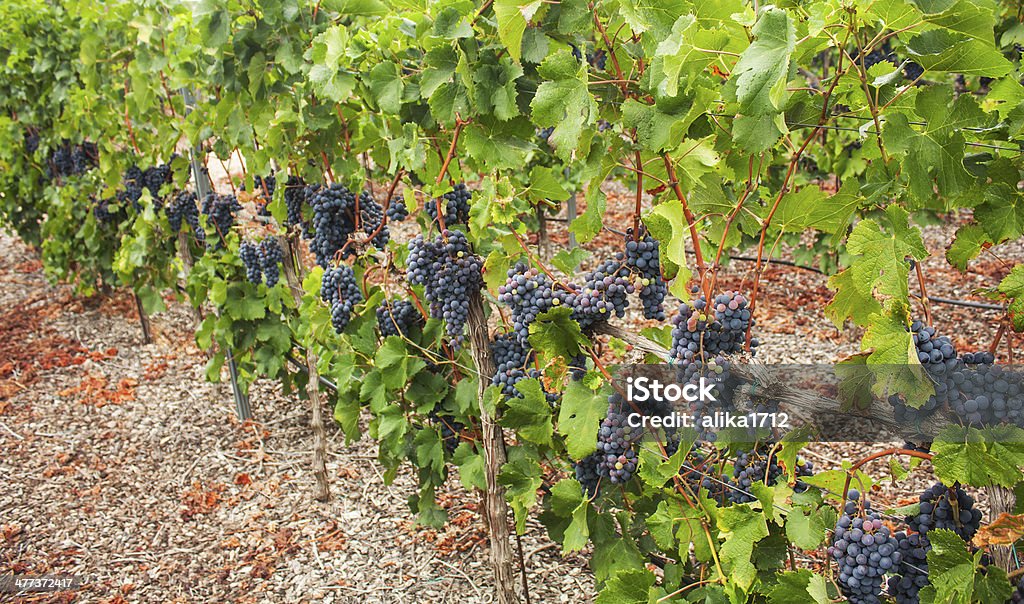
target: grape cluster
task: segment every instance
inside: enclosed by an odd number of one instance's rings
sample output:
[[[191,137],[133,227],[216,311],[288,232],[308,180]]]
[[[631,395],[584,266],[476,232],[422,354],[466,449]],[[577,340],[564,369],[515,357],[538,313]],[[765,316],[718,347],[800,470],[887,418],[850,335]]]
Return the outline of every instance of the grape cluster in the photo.
[[[974,507],[974,499],[957,485],[949,488],[941,483],[937,483],[920,494],[919,515],[907,517],[907,522],[911,529],[925,536],[932,529],[945,529],[953,531],[965,541],[970,541],[980,528],[983,513]]]
[[[124,218],[123,206],[117,204],[115,200],[111,198],[94,200],[93,213],[97,221],[106,224],[111,224],[120,222]]]
[[[927,553],[930,548],[930,543],[925,535],[916,533],[907,534],[901,531],[895,534],[898,544],[898,550],[901,555],[901,563],[896,567],[892,569],[887,585],[889,594],[893,596],[897,604],[919,604],[919,591],[929,584],[928,573]]]
[[[188,224],[200,242],[205,241],[205,234],[200,224],[196,193],[183,191],[177,194],[174,199],[165,209],[172,233],[179,233],[183,223]]]
[[[39,131],[33,127],[27,127],[23,134],[24,140],[24,149],[26,154],[31,155],[39,148],[40,140]]]
[[[965,424],[977,426],[996,424],[1003,422],[1024,425],[1024,380],[1019,372],[1009,371],[1000,366],[991,364],[976,364],[973,370],[966,370],[952,374],[953,380],[960,392],[960,396],[952,401],[951,408]],[[982,360],[989,360],[988,353],[974,353],[974,361],[979,360],[977,355],[982,355]]]
[[[629,411],[619,404],[622,399],[617,393],[610,397],[610,411],[602,423],[598,433],[597,452],[600,456],[598,460],[598,473],[603,477],[607,477],[612,484],[621,484],[627,482],[633,475],[637,466],[637,456],[633,446],[639,439],[642,433],[640,428],[631,427],[628,422]]]
[[[589,64],[596,69],[600,71],[605,70],[608,57],[606,51],[602,49],[599,49],[587,52],[587,59]]]
[[[280,269],[279,264],[284,258],[282,250],[274,238],[266,238],[257,244],[244,240],[240,245],[239,256],[245,266],[248,280],[254,284],[263,283],[264,276],[268,287],[274,287],[280,280]]]
[[[438,218],[438,205],[444,205],[444,224],[447,229],[458,223],[467,223],[469,218],[471,194],[464,183],[459,183],[454,186],[452,191],[445,193],[442,198],[444,203],[439,200],[430,200],[425,203],[426,210],[432,221],[437,222]]]
[[[729,481],[720,476],[717,468],[710,456],[706,455],[694,446],[686,457],[686,461],[681,468],[679,473],[695,492],[703,488],[710,499],[723,503],[728,499]],[[674,450],[667,453],[674,454]]]
[[[328,187],[317,186],[307,189],[307,200],[313,211],[312,228],[312,239],[310,246],[316,257],[318,264],[326,268],[337,253],[343,249],[342,258],[348,257],[354,251],[345,245],[355,231],[355,210],[356,198],[354,194],[341,184],[336,183]]]
[[[258,253],[258,246],[248,241],[244,241],[240,244],[239,251],[239,257],[243,263],[246,271],[246,276],[249,281],[254,284],[262,283],[262,269]]]
[[[223,240],[234,224],[235,214],[243,208],[234,195],[221,195],[211,192],[204,199],[201,210],[207,218],[207,223],[213,225],[218,236],[216,245],[219,249],[223,244]]]
[[[601,477],[598,471],[598,458],[594,455],[590,455],[577,462],[573,460],[572,465],[576,480],[580,483],[584,494],[588,497],[592,497],[597,494]]]
[[[50,153],[49,162],[52,176],[63,177],[82,174],[98,165],[98,148],[96,144],[88,142],[73,145],[65,138],[60,145]]]
[[[907,405],[896,395],[892,395],[889,400],[894,409],[894,415],[898,422],[916,422],[930,414],[948,401],[954,400],[959,396],[955,381],[955,373],[961,365],[957,358],[957,351],[948,336],[938,336],[934,327],[926,326],[921,321],[914,321],[910,328],[918,358],[934,386],[935,394],[928,399],[922,407],[916,409]]]
[[[408,337],[414,327],[422,326],[424,322],[422,316],[412,302],[405,300],[386,300],[377,307],[375,312],[379,329],[382,337],[387,337],[393,335],[404,337]]]
[[[302,206],[306,196],[306,186],[304,181],[300,178],[296,176],[289,176],[286,182],[284,197],[286,209],[286,226],[304,225],[304,221],[302,211]]]
[[[284,259],[283,252],[275,239],[271,238],[267,238],[261,241],[258,251],[259,260],[266,279],[267,286],[272,288],[279,282],[280,276],[280,269],[279,265]]]
[[[390,234],[389,229],[385,222],[384,213],[382,206],[376,202],[368,192],[364,191],[359,195],[359,210],[363,232],[368,236],[373,235],[371,242],[377,249],[384,249],[390,238]]]
[[[161,200],[160,192],[163,186],[172,182],[173,178],[173,174],[169,163],[159,165],[148,168],[143,172],[142,179],[142,185],[149,190],[151,195],[154,200]]]
[[[665,320],[665,315],[663,304],[668,292],[668,287],[661,273],[659,254],[659,242],[645,233],[638,239],[634,240],[632,229],[628,229],[626,234],[625,257],[626,264],[630,271],[635,276],[634,285],[643,306],[644,317],[648,319]]]
[[[1010,603],[1014,604],[1020,604],[1024,603],[1024,577],[1021,577],[1016,586],[1016,588],[1011,597]]]
[[[440,413],[439,408],[435,408],[428,416],[430,423],[438,427],[443,447],[449,454],[453,454],[460,444],[461,438],[461,434],[465,427],[462,423],[456,421],[452,416]]]
[[[320,292],[321,299],[330,306],[332,325],[337,333],[342,333],[349,323],[355,306],[364,299],[355,278],[352,268],[346,265],[326,269],[323,273]]]
[[[777,480],[785,475],[785,469],[771,453],[770,448],[764,446],[739,453],[734,463],[734,469],[731,481],[725,480],[738,488],[728,489],[728,498],[735,503],[748,503],[756,500],[749,491],[753,483],[760,482],[769,485],[775,484]],[[798,458],[796,462],[796,476],[809,476],[813,474],[813,463],[802,458]],[[807,485],[798,479],[794,489],[798,492],[806,490]]]
[[[492,385],[499,386],[506,397],[522,397],[521,393],[515,387],[521,380],[534,378],[539,380],[542,376],[542,372],[532,365],[535,359],[535,354],[527,342],[519,339],[515,333],[497,335],[491,343],[491,350],[496,369],[495,373],[492,377]],[[557,403],[559,399],[558,394],[545,391],[546,400],[553,405]]]
[[[701,296],[689,304],[683,303],[673,321],[674,326],[671,333],[673,342],[671,353],[673,358],[685,365],[715,355],[727,355],[742,352],[746,339],[746,333],[754,323],[745,297],[737,292],[726,292],[715,297],[710,314],[705,296]],[[759,345],[758,338],[752,338],[750,344],[752,349]],[[694,293],[700,290],[695,287]]]
[[[853,604],[879,604],[884,575],[897,569],[904,558],[898,541],[883,523],[878,513],[871,510],[870,502],[865,500],[860,506],[860,493],[851,488],[842,513],[835,527],[829,553],[839,566],[838,582],[842,593]]]
[[[555,294],[552,281],[548,276],[520,262],[507,271],[507,280],[505,285],[499,286],[498,300],[510,308],[513,331],[521,342],[527,342],[529,335],[529,325],[541,314],[562,303],[563,298]]]
[[[389,203],[387,211],[387,216],[390,221],[401,222],[408,218],[409,212],[404,200],[400,197],[393,197]]]
[[[433,240],[425,240],[421,234],[409,243],[408,278],[410,283],[425,286],[426,297],[430,303],[430,314],[433,318],[444,319],[446,326],[446,333],[453,338],[453,344],[458,349],[463,339],[464,326],[468,318],[470,297],[483,287],[482,270],[484,261],[478,256],[473,254],[465,234],[458,230],[446,229]]]

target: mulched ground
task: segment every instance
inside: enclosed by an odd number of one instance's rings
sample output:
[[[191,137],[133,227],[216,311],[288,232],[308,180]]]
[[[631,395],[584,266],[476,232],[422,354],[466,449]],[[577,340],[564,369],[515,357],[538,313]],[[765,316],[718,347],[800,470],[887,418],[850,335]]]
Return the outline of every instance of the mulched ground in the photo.
[[[307,406],[267,383],[256,384],[251,396],[257,421],[241,424],[235,418],[229,388],[204,382],[204,355],[192,344],[193,317],[180,302],[153,319],[154,344],[143,344],[131,297],[119,292],[82,301],[66,288],[47,284],[32,253],[16,240],[3,235],[0,240],[0,487],[0,574],[68,573],[87,576],[91,583],[80,591],[20,598],[18,602],[488,602],[492,600],[487,541],[477,512],[478,496],[464,491],[453,477],[439,499],[453,521],[441,531],[416,527],[405,501],[416,490],[414,477],[407,467],[387,486],[369,438],[349,445],[330,427],[329,466],[333,499],[325,504],[313,502]],[[758,357],[767,362],[829,362],[856,351],[857,333],[833,328],[820,311],[830,297],[823,276],[790,267],[772,267],[765,275],[758,317],[762,346]],[[532,602],[591,602],[594,584],[584,556],[561,556],[538,524],[531,522],[522,542]],[[1005,246],[965,276],[955,272],[940,257],[953,227],[927,227],[927,244],[937,257],[924,263],[931,294],[964,299],[978,286],[991,285],[1007,270],[1005,262],[1024,259],[1021,245]],[[994,312],[935,306],[935,324],[965,351],[988,346]],[[821,469],[885,448],[885,444],[814,445],[808,454]],[[882,505],[903,503],[932,480],[926,464],[897,486],[885,484],[874,496]],[[721,277],[722,286],[749,289],[752,265],[735,262]],[[612,186],[608,213],[625,217],[633,208],[630,194]],[[604,252],[618,247],[621,236],[605,231],[592,246]],[[551,240],[556,247],[565,243],[564,223],[551,222]],[[878,478],[886,476],[885,459],[868,468]],[[635,327],[648,324],[636,316],[628,317]]]

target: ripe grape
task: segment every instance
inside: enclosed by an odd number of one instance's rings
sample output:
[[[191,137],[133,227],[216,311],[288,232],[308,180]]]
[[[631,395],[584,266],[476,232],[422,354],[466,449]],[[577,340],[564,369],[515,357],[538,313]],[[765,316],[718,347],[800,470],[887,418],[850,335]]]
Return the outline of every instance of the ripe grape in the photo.
[[[464,183],[459,183],[454,186],[452,191],[444,194],[441,200],[428,200],[425,204],[425,208],[432,221],[438,222],[438,205],[444,209],[444,226],[449,229],[456,223],[467,223],[469,219],[470,203],[472,195]]]
[[[424,322],[423,317],[412,302],[405,300],[386,300],[377,307],[375,312],[381,336],[386,337],[393,335],[408,337],[414,327],[422,326]]]
[[[408,279],[411,284],[424,285],[427,299],[430,303],[430,315],[434,318],[445,320],[447,334],[453,338],[453,345],[457,348],[462,344],[464,327],[468,317],[470,297],[483,287],[482,269],[484,264],[481,258],[473,254],[466,236],[460,231],[446,229],[433,240],[426,240],[420,235],[409,244]]]
[[[355,306],[364,299],[355,278],[352,268],[346,265],[341,266],[326,269],[323,274],[320,293],[321,299],[330,306],[331,312],[332,325],[337,333],[342,333],[349,323]]]
[[[974,499],[957,485],[949,488],[941,483],[937,483],[920,494],[920,508],[917,516],[907,516],[907,523],[914,530],[925,536],[932,528],[951,530],[966,541],[970,541],[979,529],[983,512],[974,508]]]
[[[668,292],[668,287],[661,273],[659,254],[659,242],[644,232],[638,240],[634,240],[633,231],[630,227],[626,232],[625,259],[633,279],[633,285],[636,290],[643,305],[644,318],[650,319],[665,320],[665,314],[663,304]]]
[[[387,213],[389,221],[401,222],[408,218],[409,212],[404,201],[401,197],[393,197],[389,203]]]
[[[260,260],[258,256],[257,246],[248,241],[242,241],[239,248],[239,256],[245,268],[247,279],[254,284],[261,284],[263,279]]]
[[[347,257],[355,251],[346,244],[355,230],[355,209],[356,199],[354,194],[341,184],[336,183],[326,188],[318,185],[307,189],[307,200],[314,213],[311,225],[312,236],[310,246],[319,265],[326,268],[337,253],[342,249],[342,259]]]
[[[751,494],[752,483],[759,482],[770,486],[775,484],[778,479],[785,477],[785,469],[771,453],[771,448],[766,445],[752,450],[739,453],[734,463],[734,469],[731,482],[739,489],[729,489],[728,498],[735,503],[744,503],[756,501],[756,497]],[[798,458],[796,464],[796,476],[809,476],[813,474],[813,463],[802,458]],[[795,490],[799,492],[806,490],[807,485],[798,479]]]
[[[258,250],[258,255],[260,266],[266,279],[267,286],[272,288],[279,282],[280,276],[280,270],[279,263],[283,262],[284,258],[282,250],[275,239],[271,238],[265,238],[260,243]]]
[[[581,485],[583,493],[588,497],[593,497],[598,491],[600,481],[601,477],[598,471],[599,455],[595,453],[585,457],[578,462],[574,461],[572,463],[576,479]]]
[[[829,554],[836,562],[839,568],[838,583],[842,594],[853,604],[879,604],[884,576],[900,566],[904,556],[899,547],[899,542],[884,525],[878,513],[872,510],[869,501],[861,501],[860,493],[851,489],[848,493],[848,499],[836,524],[829,549]]]
[[[235,213],[241,210],[242,206],[234,195],[221,195],[213,193],[209,193],[203,202],[202,213],[207,216],[208,224],[212,224],[218,237],[215,247],[222,247],[224,239],[234,224]]]
[[[196,194],[191,192],[183,191],[176,195],[175,199],[165,208],[172,234],[180,232],[183,222],[189,225],[200,242],[205,241],[205,234],[200,225]]]

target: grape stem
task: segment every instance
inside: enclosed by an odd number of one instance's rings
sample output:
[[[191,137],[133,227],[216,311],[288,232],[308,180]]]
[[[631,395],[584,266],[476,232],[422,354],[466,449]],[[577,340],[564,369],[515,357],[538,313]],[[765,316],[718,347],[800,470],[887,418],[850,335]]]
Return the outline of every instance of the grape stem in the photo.
[[[919,458],[925,460],[931,460],[934,456],[929,453],[910,449],[896,448],[890,448],[869,455],[859,460],[852,465],[848,471],[842,495],[844,500],[847,496],[851,482],[857,470],[866,464],[874,460],[890,455],[902,455]]]
[[[680,184],[672,161],[667,153],[662,153],[663,159],[669,179],[669,184],[677,198],[680,202],[688,225],[693,245],[695,258],[697,264],[699,277],[707,300],[711,300],[710,284],[706,282],[707,268],[704,259],[697,230],[695,217],[689,208],[689,204]]]

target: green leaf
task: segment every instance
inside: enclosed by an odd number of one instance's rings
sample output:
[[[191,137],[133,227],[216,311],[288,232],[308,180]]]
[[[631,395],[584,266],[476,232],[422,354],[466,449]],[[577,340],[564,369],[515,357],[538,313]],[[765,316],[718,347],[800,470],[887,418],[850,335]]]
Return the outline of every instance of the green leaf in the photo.
[[[472,443],[462,441],[453,454],[453,462],[459,469],[460,481],[465,489],[477,489],[481,491],[486,491],[485,462],[483,456],[475,451]]]
[[[719,554],[722,562],[734,583],[744,589],[749,589],[756,577],[756,570],[751,560],[754,544],[770,534],[763,514],[753,510],[747,505],[736,505],[722,510],[717,523],[725,540],[720,549]]]
[[[348,45],[348,31],[342,26],[333,26],[317,36],[313,41],[311,58],[313,63],[309,70],[309,79],[316,93],[326,99],[339,103],[346,101],[353,90],[356,82],[354,76],[343,69],[345,53]]]
[[[580,382],[570,381],[563,395],[558,416],[558,432],[565,438],[566,450],[572,459],[581,460],[596,450],[596,438],[600,423],[607,413],[607,399],[599,392],[591,390]]]
[[[807,510],[802,507],[793,507],[786,517],[785,529],[787,537],[792,544],[804,550],[814,550],[823,542],[826,536],[826,531],[833,528],[829,521],[834,521],[834,512],[830,515],[827,511],[817,510]]]
[[[323,7],[331,11],[350,16],[383,16],[387,14],[389,10],[386,4],[380,0],[323,0]]]
[[[910,40],[907,45],[907,51],[910,57],[927,71],[952,72],[967,75],[987,76],[997,78],[1010,73],[1014,67],[993,44],[941,29],[934,29],[920,34]]]
[[[559,178],[552,168],[544,166],[535,166],[531,169],[528,181],[530,186],[523,192],[532,202],[538,202],[550,200],[559,201],[567,199],[569,194],[562,185]],[[567,272],[567,274],[572,274],[572,272]]]
[[[498,22],[498,33],[502,42],[508,49],[510,56],[517,61],[521,60],[522,39],[528,23],[543,5],[542,0],[534,0],[530,2],[520,2],[520,0],[496,0],[493,4],[494,11]]]
[[[520,437],[533,443],[550,446],[553,432],[551,410],[539,381],[534,378],[521,380],[515,384],[515,389],[523,396],[513,396],[506,401],[507,408],[501,420],[501,424],[514,429]]]
[[[966,604],[972,601],[971,596],[973,591],[976,566],[974,558],[967,549],[966,543],[950,530],[942,529],[934,529],[927,533],[932,546],[927,555],[929,581],[936,594],[936,601],[947,602],[962,602]]]
[[[571,318],[572,310],[564,307],[555,307],[537,316],[536,320],[529,325],[529,342],[534,349],[546,356],[558,356],[567,359],[577,356],[582,352],[583,348],[590,346],[590,341],[582,332],[578,323]]]
[[[616,573],[605,585],[595,600],[595,604],[649,604],[652,598],[651,594],[656,579],[652,572],[645,569],[635,569]]]
[[[987,486],[994,485],[1012,487],[1020,480],[1021,470],[1024,465],[1024,432],[1015,427],[1000,432],[993,429],[981,430],[951,426],[937,435],[932,447],[935,474],[946,484],[958,482],[975,486]]]
[[[552,487],[550,500],[552,509],[556,514],[562,517],[570,517],[571,521],[564,532],[562,543],[563,550],[567,553],[580,550],[585,547],[589,539],[589,526],[588,521],[589,501],[583,496],[581,484],[573,479],[564,479]]]
[[[531,105],[533,122],[538,126],[554,128],[548,140],[562,160],[569,160],[579,149],[584,126],[595,123],[598,110],[595,100],[588,90],[586,65],[576,60],[569,50],[562,50],[548,57],[538,69],[539,75],[545,79],[538,88]]]
[[[580,247],[568,249],[562,249],[552,258],[551,263],[559,270],[567,275],[572,275],[576,274],[581,264],[590,255],[585,249]]]
[[[825,577],[805,569],[792,572],[786,572],[778,575],[778,581],[769,593],[769,604],[790,604],[794,602],[812,602],[816,604],[829,604],[831,600],[828,595]]]
[[[542,484],[541,473],[541,468],[537,461],[521,447],[509,448],[509,457],[510,461],[502,466],[498,479],[498,483],[506,487],[508,499],[515,515],[517,532],[521,534],[524,530],[529,511],[536,502],[538,490]]]
[[[369,72],[369,85],[377,104],[383,112],[394,114],[398,114],[401,108],[404,85],[398,64],[391,62],[380,62]]]
[[[447,39],[451,39],[468,38],[473,36],[473,31],[472,27],[459,10],[451,6],[449,6],[441,9],[434,21],[434,35],[440,37]]]
[[[1010,272],[1000,283],[997,290],[1011,299],[1007,311],[1013,323],[1014,332],[1024,331],[1024,264],[1017,264],[1012,268]]]
[[[752,30],[755,40],[741,55],[731,74],[730,82],[735,86],[736,99],[740,104],[740,112],[746,115],[760,115],[777,113],[782,106],[790,57],[796,45],[796,33],[788,14],[784,9],[769,5],[762,12]]]
[[[946,258],[949,263],[962,271],[966,270],[968,263],[979,255],[982,250],[993,244],[983,228],[976,224],[968,224],[958,228],[953,242],[946,251]]]

